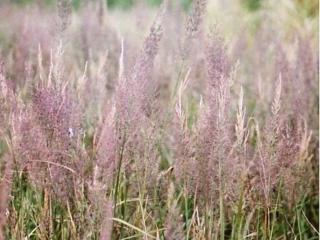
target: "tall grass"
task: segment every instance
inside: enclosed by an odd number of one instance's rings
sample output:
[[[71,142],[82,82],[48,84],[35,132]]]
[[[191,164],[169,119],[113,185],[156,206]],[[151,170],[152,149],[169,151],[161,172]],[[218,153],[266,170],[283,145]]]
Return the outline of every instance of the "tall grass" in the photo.
[[[319,239],[318,138],[319,107],[318,94],[318,14],[306,14],[298,10],[300,2],[285,1],[278,3],[257,1],[239,2],[230,5],[223,1],[194,0],[186,13],[179,4],[163,1],[157,12],[140,2],[127,12],[109,9],[101,2],[82,3],[77,12],[72,12],[71,1],[58,0],[55,12],[38,3],[23,7],[3,2],[0,16],[0,239],[173,239]],[[249,12],[242,7],[247,4],[256,11]]]

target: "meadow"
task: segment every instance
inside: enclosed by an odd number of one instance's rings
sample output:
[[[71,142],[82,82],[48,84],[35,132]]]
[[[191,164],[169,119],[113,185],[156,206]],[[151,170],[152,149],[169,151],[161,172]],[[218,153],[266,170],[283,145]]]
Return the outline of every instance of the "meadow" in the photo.
[[[158,1],[94,0],[90,1],[52,0],[1,0],[0,5],[0,240],[53,239],[89,240],[93,239],[220,240],[306,240],[319,239],[319,5],[318,0],[228,0]]]

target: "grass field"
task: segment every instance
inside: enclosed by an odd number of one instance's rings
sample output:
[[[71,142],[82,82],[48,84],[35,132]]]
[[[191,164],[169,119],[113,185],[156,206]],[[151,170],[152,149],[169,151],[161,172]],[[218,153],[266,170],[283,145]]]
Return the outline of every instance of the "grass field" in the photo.
[[[138,1],[112,0],[72,1],[67,0],[47,1],[2,0],[0,4],[0,240],[51,239],[97,239],[228,240],[250,239],[255,240],[319,240],[319,6],[318,0],[246,0]]]

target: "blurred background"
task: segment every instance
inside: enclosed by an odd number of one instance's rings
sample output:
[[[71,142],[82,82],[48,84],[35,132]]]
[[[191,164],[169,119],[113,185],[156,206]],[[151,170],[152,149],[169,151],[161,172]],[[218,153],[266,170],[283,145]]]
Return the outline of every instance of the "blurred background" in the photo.
[[[108,7],[112,8],[116,8],[129,9],[135,5],[135,4],[139,4],[143,3],[147,4],[151,6],[156,6],[160,4],[162,0],[102,0],[107,3]],[[300,11],[304,13],[307,16],[313,16],[318,15],[319,7],[319,0],[291,0],[292,3],[298,6]],[[226,4],[239,4],[245,9],[249,11],[257,11],[262,8],[265,2],[271,2],[267,0],[221,0]],[[2,2],[12,3],[20,5],[30,4],[35,3],[50,6],[54,5],[55,0],[2,0]],[[193,0],[175,0],[171,2],[183,6],[184,9],[188,9],[192,1]],[[72,0],[72,4],[75,9],[79,8],[79,7],[85,3],[97,1],[95,0]],[[280,4],[279,1],[275,1],[274,4]]]

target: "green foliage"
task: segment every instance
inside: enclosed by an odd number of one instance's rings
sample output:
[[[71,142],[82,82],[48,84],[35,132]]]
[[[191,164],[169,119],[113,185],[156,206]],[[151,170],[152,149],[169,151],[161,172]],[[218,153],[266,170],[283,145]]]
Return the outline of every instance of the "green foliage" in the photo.
[[[78,9],[80,7],[81,1],[82,0],[72,0],[72,4],[75,9]]]
[[[33,0],[13,0],[14,3],[21,4],[27,4],[33,2]]]
[[[148,3],[153,6],[157,6],[161,4],[162,1],[160,0],[148,0]]]
[[[302,15],[309,17],[314,17],[318,16],[319,12],[319,1],[317,0],[296,0],[294,1],[297,6],[297,10],[302,13]]]
[[[193,0],[180,0],[180,2],[184,10],[185,9],[186,10],[190,8],[192,1]]]
[[[224,233],[226,239],[238,240],[243,238],[252,239],[247,237],[254,228],[256,237],[260,239],[318,239],[316,231],[316,227],[319,223],[317,212],[318,206],[318,196],[304,196],[298,204],[292,209],[286,209],[283,204],[275,205],[269,209],[270,219],[268,226],[264,226],[265,213],[263,208],[258,206],[250,211],[246,211],[244,202],[240,199],[237,206],[232,214],[226,222]],[[7,239],[19,239],[19,237],[28,236],[28,239],[40,239],[43,233],[40,227],[44,220],[52,224],[52,239],[77,239],[73,230],[72,222],[77,220],[72,218],[66,204],[51,199],[50,209],[46,209],[45,195],[32,187],[25,174],[16,174],[14,178],[10,208],[11,214],[6,229]],[[124,176],[120,176],[119,189],[115,196],[118,203],[115,208],[115,217],[124,221],[114,223],[114,229],[118,229],[114,232],[114,238],[118,237],[123,238],[135,235],[130,227],[129,222],[142,221],[141,217],[142,211],[150,211],[158,213],[157,224],[159,229],[162,229],[167,212],[166,204],[160,197],[159,192],[155,192],[154,199],[147,199],[143,192],[135,199],[128,196],[130,184]],[[194,216],[194,199],[182,195],[177,191],[174,197],[178,202],[180,211],[183,217],[185,224],[185,229],[189,228]],[[85,231],[84,226],[88,226],[84,221],[87,204],[86,200],[82,199],[73,205],[71,211],[78,217],[77,222],[83,223],[76,227],[78,232]],[[86,232],[90,239],[97,239],[97,232]],[[46,210],[50,213],[49,218],[44,218]],[[209,212],[208,219],[213,219]],[[139,233],[135,236],[142,236]]]
[[[14,3],[22,5],[34,3],[37,0],[10,0]],[[39,1],[42,2],[46,5],[51,5],[56,1],[54,0],[43,0]]]
[[[262,0],[241,0],[244,7],[250,11],[255,11],[260,9],[261,8]]]
[[[114,8],[112,7],[117,7],[125,9],[131,8],[134,3],[134,1],[132,0],[107,0],[108,7]]]

